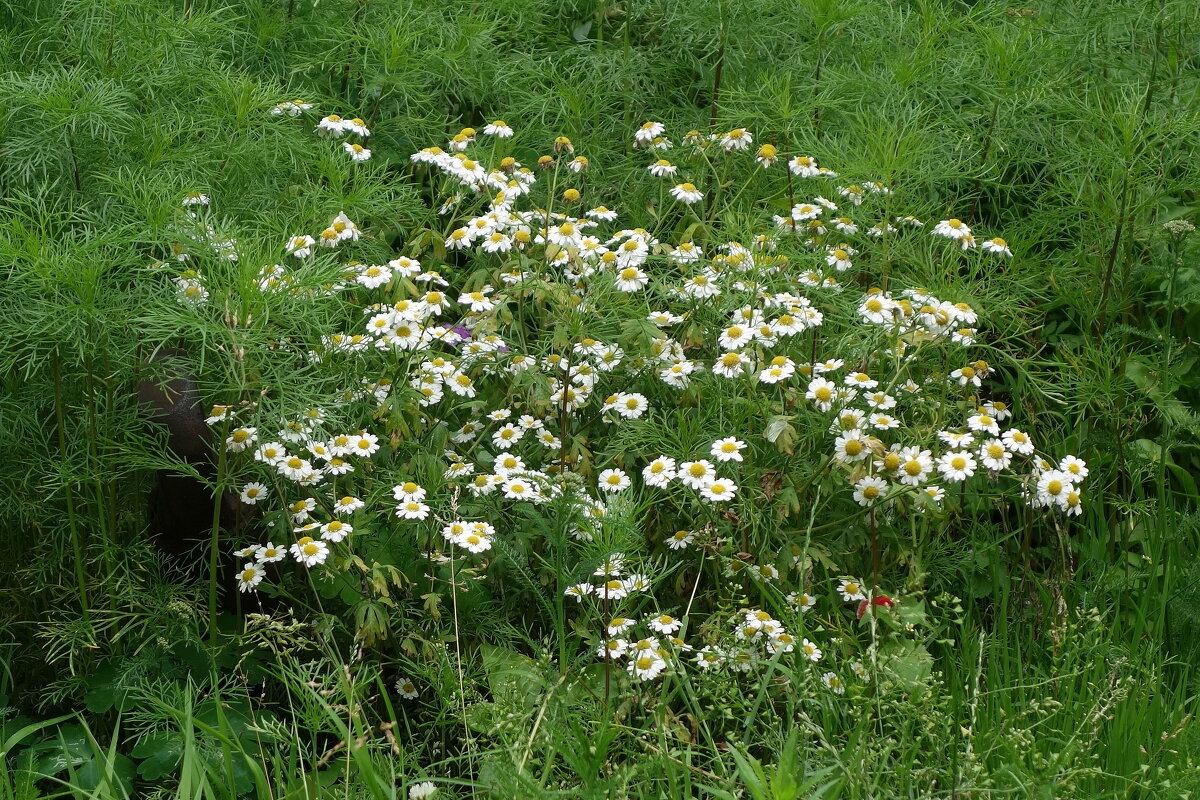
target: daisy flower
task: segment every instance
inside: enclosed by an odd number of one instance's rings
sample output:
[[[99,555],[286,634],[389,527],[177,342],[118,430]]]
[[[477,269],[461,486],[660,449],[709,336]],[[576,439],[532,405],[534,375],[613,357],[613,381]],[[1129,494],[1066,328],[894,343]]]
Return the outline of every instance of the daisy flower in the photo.
[[[626,490],[631,484],[631,480],[623,470],[613,468],[605,470],[598,475],[598,485],[601,490],[613,493],[617,493]]]
[[[423,502],[412,500],[401,502],[395,509],[396,516],[402,519],[411,519],[422,520],[427,518],[430,512],[430,507]]]
[[[513,129],[502,120],[496,120],[484,126],[483,130],[483,134],[500,138],[511,138],[514,134]]]
[[[853,499],[862,506],[870,506],[886,494],[888,485],[886,481],[876,476],[868,476],[861,479],[855,486],[855,490],[853,494]]]
[[[505,480],[501,486],[502,492],[507,499],[520,500],[531,499],[535,494],[535,488],[531,483],[523,478],[517,477],[513,477]]]
[[[624,656],[629,647],[629,642],[621,638],[613,638],[605,641],[597,648],[597,657],[603,659],[615,659]]]
[[[870,439],[863,434],[861,430],[856,428],[839,435],[835,441],[834,450],[834,456],[840,463],[856,463],[871,456]]]
[[[712,502],[726,502],[732,500],[738,490],[738,486],[731,481],[723,479],[716,479],[701,488],[700,493],[702,497]]]
[[[525,471],[525,462],[519,457],[510,453],[505,452],[498,455],[495,460],[493,467],[495,473],[506,477],[512,473]]]
[[[984,467],[991,471],[999,471],[1009,467],[1012,459],[1012,454],[1000,439],[989,439],[980,446],[979,452],[980,460]]]
[[[628,595],[628,590],[624,581],[618,578],[614,578],[604,582],[595,588],[595,593],[600,600],[618,600],[622,599]]]
[[[980,246],[984,251],[1003,257],[1012,258],[1012,253],[1008,246],[1007,242],[1003,238],[997,237],[982,242]]]
[[[724,660],[721,651],[711,646],[706,646],[697,651],[695,658],[696,665],[702,670],[707,671],[718,668],[722,665]]]
[[[394,486],[392,492],[393,498],[399,501],[420,501],[425,499],[426,495],[426,490],[414,482],[410,481]]]
[[[827,412],[831,410],[833,402],[836,398],[837,386],[832,382],[822,377],[816,377],[809,382],[805,397],[815,403],[821,412]]]
[[[268,489],[264,484],[256,482],[250,482],[245,485],[240,493],[240,498],[243,503],[251,505],[255,505],[261,500],[266,498],[268,494]]]
[[[952,451],[941,456],[938,461],[938,469],[945,479],[953,483],[961,482],[973,476],[976,466],[976,461],[968,451]]]
[[[1068,455],[1061,460],[1058,466],[1060,471],[1070,476],[1073,481],[1081,481],[1089,476],[1089,472],[1086,462],[1073,455]]]
[[[628,667],[630,674],[643,681],[648,681],[657,678],[666,667],[666,661],[656,654],[640,654],[629,662]]]
[[[750,357],[738,352],[727,352],[715,361],[712,368],[712,372],[719,376],[727,378],[735,378],[743,374],[752,363]]]
[[[620,271],[617,275],[615,283],[617,290],[624,292],[633,292],[638,291],[645,287],[649,282],[649,275],[636,266],[627,266]]]
[[[872,414],[869,418],[869,422],[872,427],[877,430],[888,430],[900,427],[900,421],[891,415],[879,413],[881,414]]]
[[[639,393],[623,393],[618,393],[616,401],[612,407],[622,416],[629,419],[635,419],[641,417],[649,408],[649,403],[646,397]]]
[[[310,512],[314,510],[316,506],[316,501],[312,498],[307,498],[296,501],[288,506],[288,510],[294,523],[302,523],[308,519]]]
[[[287,457],[287,452],[283,445],[277,442],[271,442],[260,445],[254,452],[254,460],[262,462],[270,465],[274,465]]]
[[[370,457],[380,449],[378,442],[378,437],[373,434],[365,432],[362,432],[351,439],[350,450],[350,454],[362,457]]]
[[[967,225],[957,218],[953,218],[948,220],[943,220],[936,225],[932,232],[933,234],[946,237],[955,240],[963,240],[971,235],[971,230]]]
[[[737,350],[748,344],[754,339],[755,333],[753,328],[736,325],[732,325],[722,331],[718,338],[718,344],[726,350]]]
[[[1036,488],[1037,498],[1041,505],[1048,507],[1057,503],[1061,503],[1067,493],[1075,488],[1065,473],[1057,470],[1048,470],[1039,477]]]
[[[411,700],[417,698],[419,694],[412,680],[402,677],[396,680],[395,686],[396,692],[404,699]]]
[[[690,206],[700,202],[703,198],[703,194],[698,190],[694,184],[685,182],[677,185],[670,190],[670,194],[680,202]]]
[[[681,621],[669,615],[664,614],[647,620],[648,627],[657,632],[668,636],[672,635],[679,630],[682,625]]]
[[[564,596],[575,599],[577,602],[581,602],[585,596],[592,594],[594,590],[594,586],[589,583],[581,583],[567,587],[564,591]]]
[[[1071,486],[1066,492],[1061,495],[1058,504],[1060,509],[1068,516],[1076,516],[1081,515],[1083,509],[1082,504],[1082,497],[1081,490],[1077,487]]]
[[[668,548],[674,550],[684,549],[694,541],[695,536],[693,532],[688,530],[678,530],[664,541]]]
[[[316,243],[315,239],[311,236],[305,235],[290,238],[286,246],[286,251],[294,256],[298,258],[304,258],[310,255],[313,247]]]
[[[304,536],[291,546],[290,551],[295,559],[310,568],[323,563],[329,555],[329,546],[323,541],[317,541],[310,537]]]
[[[844,601],[849,602],[860,601],[866,598],[861,582],[854,578],[841,578],[837,587],[837,591],[842,597]]]
[[[459,536],[453,543],[475,554],[486,551],[492,547],[492,542],[491,537],[485,529],[475,527]]]
[[[1032,455],[1035,448],[1029,436],[1023,432],[1014,428],[1006,431],[1001,438],[1005,446],[1014,453],[1024,455]]]
[[[333,520],[321,526],[321,538],[328,541],[336,542],[340,542],[344,540],[346,536],[353,532],[353,526],[339,520]]]
[[[999,425],[995,419],[986,413],[982,413],[969,417],[967,421],[968,427],[971,431],[985,432],[990,434],[997,437],[1000,433]]]
[[[788,168],[795,176],[807,178],[816,176],[820,174],[820,170],[815,159],[808,156],[796,156],[788,162]]]
[[[653,142],[654,139],[662,135],[665,130],[665,126],[660,122],[651,121],[642,124],[635,132],[634,137],[637,144],[647,145]]]
[[[593,220],[611,222],[617,218],[617,212],[604,206],[598,206],[586,212],[585,216]]]
[[[287,554],[285,549],[278,547],[269,541],[264,545],[256,548],[254,555],[255,559],[261,563],[272,563],[284,560]]]
[[[237,576],[238,587],[240,591],[245,592],[256,589],[257,585],[263,580],[265,573],[260,564],[254,563],[246,563],[240,571]]]
[[[981,387],[981,377],[976,369],[971,366],[966,366],[955,370],[950,373],[950,377],[956,380],[962,386],[972,385],[976,387]]]
[[[931,451],[923,450],[918,447],[909,447],[902,450],[899,455],[901,463],[899,468],[900,482],[905,485],[916,486],[924,482],[932,468]]]
[[[818,205],[809,203],[801,203],[792,207],[790,214],[792,221],[800,222],[814,219],[821,216],[823,212],[822,207]]]
[[[226,440],[226,447],[229,452],[241,452],[253,445],[256,440],[256,428],[238,428],[232,432]]]
[[[823,656],[823,652],[816,645],[806,638],[801,641],[801,653],[807,658],[814,663],[820,660]]]
[[[653,177],[669,177],[676,174],[678,168],[666,159],[660,159],[646,167]]]
[[[675,460],[667,456],[660,456],[645,467],[642,472],[644,483],[648,486],[659,488],[666,487],[675,476]]]
[[[721,142],[722,146],[726,152],[744,150],[752,143],[753,139],[752,135],[746,130],[741,128],[737,128],[725,134],[721,138]]]
[[[724,462],[733,461],[742,462],[743,458],[741,452],[746,446],[745,442],[740,441],[734,437],[728,437],[713,442],[710,449],[710,454],[719,462]]]
[[[365,162],[371,158],[372,151],[359,144],[352,144],[348,142],[343,142],[343,148],[351,157],[354,162]]]
[[[794,606],[802,613],[809,611],[814,607],[817,601],[815,597],[805,592],[796,593],[792,592],[787,597],[788,602]]]
[[[337,114],[331,114],[322,118],[318,123],[315,130],[319,135],[326,136],[341,136],[345,130],[345,120]]]
[[[844,694],[845,688],[840,678],[834,672],[826,672],[821,676],[822,683],[834,693],[839,695]]]
[[[688,487],[699,491],[716,478],[716,473],[714,465],[706,459],[701,459],[696,461],[688,461],[680,464],[677,473],[680,480]]]
[[[795,374],[796,368],[794,362],[787,358],[782,356],[776,356],[767,367],[760,372],[758,378],[761,383],[770,384],[778,383],[789,378]]]
[[[291,480],[296,481],[300,480],[313,471],[310,462],[297,456],[292,456],[288,458],[280,461],[276,465],[277,470],[285,477]]]

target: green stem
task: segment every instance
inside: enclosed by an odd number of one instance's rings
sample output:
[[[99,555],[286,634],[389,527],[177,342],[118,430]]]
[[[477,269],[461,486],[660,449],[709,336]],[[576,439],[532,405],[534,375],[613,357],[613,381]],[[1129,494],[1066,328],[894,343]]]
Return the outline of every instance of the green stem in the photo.
[[[217,611],[218,577],[220,545],[220,528],[226,464],[225,430],[226,426],[222,426],[221,435],[217,437],[218,456],[217,471],[213,489],[214,498],[213,502],[212,525],[210,537],[208,610],[209,620],[209,642],[214,648],[218,642]]]
[[[90,622],[90,615],[84,554],[76,513],[74,493],[71,483],[65,472],[67,465],[70,461],[67,454],[60,359],[57,351],[52,354],[52,370],[54,385],[55,413],[60,457],[64,471],[63,481],[67,507],[68,525],[70,529],[77,589],[84,623]]]

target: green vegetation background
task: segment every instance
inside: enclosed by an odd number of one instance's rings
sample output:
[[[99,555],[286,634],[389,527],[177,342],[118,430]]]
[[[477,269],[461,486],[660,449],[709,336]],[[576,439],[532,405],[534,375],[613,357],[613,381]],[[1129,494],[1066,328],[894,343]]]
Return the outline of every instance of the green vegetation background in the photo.
[[[152,346],[177,339],[170,290],[143,269],[163,257],[180,197],[195,189],[215,197],[224,226],[268,264],[296,223],[341,211],[400,242],[432,217],[410,182],[409,153],[500,116],[532,156],[567,134],[609,188],[608,205],[637,206],[641,161],[629,157],[632,128],[654,118],[675,132],[747,127],[757,139],[846,171],[880,176],[924,219],[958,215],[1009,240],[1018,257],[1003,274],[928,276],[984,309],[1026,415],[1093,466],[1088,509],[1063,561],[1011,559],[981,530],[973,559],[948,561],[938,579],[967,601],[962,647],[938,659],[949,692],[939,717],[986,732],[993,788],[1015,796],[1168,797],[1196,791],[1194,724],[1200,590],[1197,514],[1200,287],[1196,240],[1165,234],[1164,221],[1196,218],[1200,124],[1200,13],[1192,2],[957,2],[860,0],[388,1],[35,0],[0,5],[0,452],[0,707],[1,797],[117,796],[149,790],[219,798],[241,789],[267,796],[243,762],[246,726],[186,684],[145,675],[146,703],[129,710],[105,702],[97,663],[114,652],[134,659],[139,643],[163,631],[162,609],[188,597],[154,578],[143,513],[152,469],[174,465],[132,411],[138,364]],[[952,747],[933,753],[918,743],[960,737],[957,730],[917,733],[928,708],[889,709],[901,719],[884,768],[867,734],[843,742],[842,772],[808,783],[811,796],[918,797],[930,772],[953,776]],[[745,785],[753,797],[792,796],[782,773],[804,775],[810,753],[783,732],[757,741],[758,766],[742,757],[726,775],[697,774],[689,748],[649,747],[634,796],[687,796],[699,785]],[[267,109],[293,97],[370,124],[373,180],[350,185],[315,152],[309,132],[274,125]],[[518,768],[460,769],[498,796],[551,796],[550,767],[526,770],[527,750]],[[156,748],[121,731],[167,729],[192,730],[176,770],[142,771],[136,791],[128,781]],[[384,757],[358,754],[336,796],[391,796]],[[205,387],[235,382],[217,331],[188,331]],[[272,757],[297,775],[272,796],[319,796],[311,752],[278,745]],[[66,752],[58,782],[35,784],[12,765],[37,742],[43,755]],[[549,765],[588,737],[561,720],[533,761]],[[337,739],[335,703],[311,696],[294,704]],[[1083,611],[1063,641],[1048,637],[1045,617],[1059,608]],[[968,708],[965,680],[973,674],[987,686]],[[93,618],[79,618],[79,594],[89,595]],[[405,777],[424,767],[399,760]],[[320,333],[323,319],[296,322]]]

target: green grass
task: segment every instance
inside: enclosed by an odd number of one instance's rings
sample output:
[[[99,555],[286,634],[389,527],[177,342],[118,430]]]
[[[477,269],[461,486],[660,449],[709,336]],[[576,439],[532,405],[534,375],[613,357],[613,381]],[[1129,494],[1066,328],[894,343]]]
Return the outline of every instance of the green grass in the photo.
[[[69,0],[0,7],[0,445],[9,456],[0,470],[0,800],[48,797],[400,797],[426,779],[450,797],[1182,798],[1196,794],[1200,571],[1196,341],[1200,336],[1199,239],[1172,220],[1196,221],[1200,22],[1189,2],[995,3],[671,0],[513,0],[445,6],[417,0],[250,0],[240,3]],[[996,369],[985,385],[1048,455],[1078,454],[1090,467],[1081,517],[1027,511],[1010,479],[980,480],[925,514],[905,495],[894,518],[861,511],[829,456],[828,420],[797,394],[704,375],[681,393],[633,366],[661,333],[643,317],[672,302],[656,282],[686,278],[657,253],[650,290],[628,295],[596,280],[579,307],[563,281],[549,280],[474,321],[529,355],[565,354],[585,336],[623,347],[628,362],[600,392],[642,391],[652,410],[644,418],[606,425],[596,409],[564,419],[535,373],[479,380],[478,406],[453,399],[433,415],[405,391],[409,362],[306,357],[331,332],[357,330],[367,294],[322,294],[345,270],[330,252],[304,262],[282,255],[279,244],[344,212],[365,231],[352,257],[377,264],[408,254],[447,277],[452,297],[498,280],[517,256],[447,255],[442,240],[483,206],[468,197],[451,215],[438,215],[450,184],[407,156],[500,117],[515,128],[514,139],[472,146],[482,162],[510,153],[530,167],[563,135],[591,162],[587,172],[543,171],[525,208],[564,210],[563,188],[621,211],[616,228],[642,226],[666,243],[748,241],[795,203],[836,191],[751,162],[761,143],[838,170],[842,183],[882,180],[893,194],[868,199],[864,221],[914,214],[927,228],[863,243],[842,294],[809,292],[828,322],[782,347],[799,362],[840,356],[900,382],[883,332],[849,324],[864,290],[918,287],[980,311],[979,338],[968,352]],[[278,477],[264,506],[277,528],[234,529],[219,502],[202,513],[226,522],[179,567],[157,551],[145,512],[156,470],[202,475],[166,449],[166,432],[136,414],[136,388],[156,348],[183,347],[206,404],[239,403],[262,436],[312,407],[326,408],[330,429],[379,433],[382,452],[339,485],[389,514],[354,517],[357,534],[325,570],[273,572],[263,586],[270,618],[217,612],[239,562],[230,553],[260,535],[290,544],[282,505],[300,496]],[[652,577],[653,594],[633,610],[685,617],[688,642],[717,643],[737,609],[759,607],[827,652],[816,666],[793,653],[757,661],[754,674],[676,669],[657,682],[632,684],[593,658],[609,608],[563,597],[615,550]],[[571,537],[579,512],[564,499],[539,507],[453,491],[442,455],[456,427],[499,406],[551,420],[567,464],[586,483],[614,465],[635,478],[587,543]],[[640,484],[641,467],[660,453],[694,457],[724,435],[749,443],[731,519],[680,487],[655,491]],[[439,516],[489,520],[499,530],[494,549],[435,567],[419,554],[441,540],[439,523],[396,523],[390,486],[405,479],[429,487]],[[692,212],[672,204],[631,135],[646,120],[661,120],[677,148],[665,153],[707,196]],[[714,335],[742,300],[729,289],[670,332],[705,365],[721,354]],[[959,255],[928,230],[949,216],[1010,242],[1012,261]],[[328,112],[366,120],[373,159],[357,166],[311,129]],[[833,591],[841,575],[858,574],[899,602],[859,622]],[[214,257],[178,205],[193,190],[213,197],[205,220],[239,247],[237,263]],[[682,135],[748,129],[755,145],[737,158],[688,154]],[[954,424],[969,398],[942,382],[911,424],[929,432]],[[203,479],[225,489],[264,478],[252,461],[231,452]],[[213,298],[199,311],[176,302],[174,278],[197,265]],[[956,351],[913,342],[921,374],[944,374],[966,363]],[[258,267],[279,261],[293,271],[299,293],[258,292]],[[384,375],[398,386],[388,404],[330,399]],[[268,113],[275,104],[299,97],[316,107],[298,121]],[[662,540],[682,527],[710,544],[675,553]],[[824,261],[792,241],[778,251],[805,270]],[[820,605],[804,615],[784,596],[812,590]],[[819,681],[828,667],[852,686],[835,697]],[[878,680],[853,684],[849,661],[862,659]],[[765,563],[782,572],[777,583],[746,577]],[[393,685],[411,677],[421,695],[405,701]],[[394,301],[418,288],[396,280],[384,296]],[[173,244],[194,254],[188,266],[171,261]],[[523,266],[543,274],[537,247]]]

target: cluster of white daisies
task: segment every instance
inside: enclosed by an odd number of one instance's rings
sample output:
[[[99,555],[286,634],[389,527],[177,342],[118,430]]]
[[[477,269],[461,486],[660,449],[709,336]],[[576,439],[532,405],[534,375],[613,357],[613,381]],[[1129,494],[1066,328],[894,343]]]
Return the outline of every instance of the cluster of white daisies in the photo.
[[[965,348],[977,338],[977,313],[967,304],[944,301],[923,290],[868,290],[853,306],[866,340],[888,342],[861,359],[815,361],[808,334],[826,324],[826,314],[805,292],[843,291],[838,276],[851,269],[870,240],[924,225],[910,216],[868,225],[848,215],[875,211],[870,199],[890,192],[879,182],[834,186],[799,204],[748,242],[666,244],[642,227],[601,233],[618,213],[601,205],[573,215],[553,210],[581,203],[582,185],[542,194],[537,172],[504,155],[492,167],[474,153],[478,136],[509,139],[513,129],[498,120],[479,131],[464,129],[446,144],[411,155],[443,182],[449,198],[440,211],[453,216],[444,247],[472,252],[494,271],[490,283],[452,291],[448,279],[409,255],[378,265],[346,260],[343,281],[330,288],[362,309],[362,326],[328,334],[309,354],[315,360],[355,359],[377,355],[377,370],[405,381],[430,426],[448,426],[443,485],[502,505],[570,497],[572,535],[589,541],[608,512],[606,500],[632,489],[639,475],[613,464],[586,482],[564,480],[572,465],[564,456],[589,407],[600,424],[619,425],[652,412],[646,394],[655,382],[680,391],[697,381],[738,382],[743,388],[774,392],[793,388],[812,411],[829,417],[833,464],[844,472],[856,503],[885,510],[904,496],[922,496],[921,509],[944,498],[946,485],[1014,468],[1015,458],[1030,461],[1020,478],[1032,503],[1078,515],[1086,464],[1070,455],[1054,466],[1037,455],[1027,433],[999,425],[1011,415],[1005,404],[976,397],[990,366],[972,361],[943,377],[905,374],[930,342]],[[251,452],[260,478],[242,486],[242,501],[258,504],[274,490],[285,497],[295,542],[285,547],[269,542],[240,549],[239,588],[250,591],[262,581],[266,565],[291,557],[308,568],[318,566],[382,513],[357,496],[376,495],[355,464],[379,460],[380,438],[369,431],[326,432],[321,411],[287,423],[274,440],[260,443],[255,427],[232,427],[225,441],[230,452]],[[563,285],[578,297],[580,311],[603,311],[610,294],[646,297],[646,319],[661,332],[644,351],[629,353],[615,343],[584,337],[548,355],[499,335],[498,309],[530,292],[533,279]],[[746,440],[724,435],[704,453],[661,454],[640,469],[641,486],[652,491],[685,487],[680,503],[729,504],[739,499],[739,485],[719,472],[719,464],[734,470],[750,453]],[[398,481],[392,488],[394,524],[413,525],[434,562],[447,559],[436,540],[475,556],[491,549],[500,533],[490,522],[444,513],[415,481]],[[794,652],[819,662],[822,651],[806,639],[799,644],[765,612],[750,609],[737,622],[733,647],[701,647],[694,660],[703,669]],[[647,635],[633,639],[631,620],[613,621],[599,653],[605,658],[627,658],[631,676],[653,679],[667,668],[667,653],[688,648],[675,640],[679,621],[661,615],[643,621]],[[646,574],[625,574],[617,557],[588,580],[564,590],[577,599],[611,604],[652,588]],[[353,248],[362,231],[343,213],[314,235],[293,235],[282,250],[296,260]],[[905,426],[902,411],[921,419],[948,384],[973,410],[958,427]],[[673,146],[660,123],[646,123],[635,133],[635,146],[660,156],[647,169],[653,179],[676,179],[685,167],[661,157]],[[583,176],[590,163],[562,136],[537,167],[557,177]],[[715,148],[734,157],[754,142],[748,130],[708,136],[689,131],[682,143],[697,150]],[[386,402],[393,394],[392,378],[364,379],[329,402]],[[317,124],[321,135],[369,137],[365,123],[330,115]],[[786,161],[791,176],[818,180],[838,177],[808,155]],[[975,244],[968,226],[953,219],[936,224],[932,232],[969,250]],[[715,313],[723,319],[700,346],[673,331]],[[291,286],[286,268],[274,263],[260,272],[259,290],[274,291]],[[531,390],[489,408],[486,401],[524,372]],[[695,184],[684,181],[669,192],[688,206],[704,198]],[[781,157],[775,146],[763,144],[755,160],[766,171]],[[682,530],[665,539],[669,549],[687,549],[696,533]],[[208,421],[232,426],[232,409],[218,407]],[[980,248],[1010,258],[1004,240],[991,239]],[[296,116],[309,109],[283,103],[275,113]],[[804,593],[794,598],[802,612],[816,601]],[[836,674],[823,676],[832,691],[844,688]],[[204,297],[198,275],[185,276]]]

